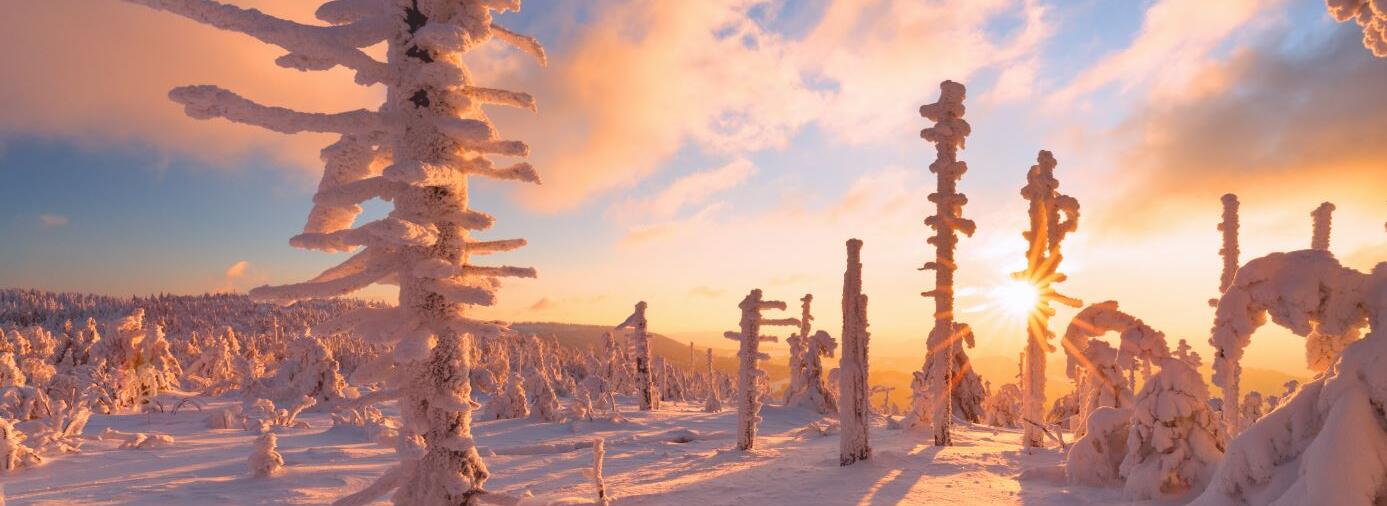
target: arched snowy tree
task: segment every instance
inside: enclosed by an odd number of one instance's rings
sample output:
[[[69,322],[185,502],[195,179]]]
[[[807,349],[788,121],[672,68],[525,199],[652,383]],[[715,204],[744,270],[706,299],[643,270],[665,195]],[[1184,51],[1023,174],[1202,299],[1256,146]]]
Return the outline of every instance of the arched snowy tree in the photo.
[[[635,348],[635,379],[637,391],[640,398],[640,410],[647,410],[658,409],[660,399],[655,387],[652,369],[652,361],[645,313],[647,306],[646,302],[641,301],[636,304],[633,312],[627,319],[617,326],[616,330],[630,328],[632,332],[633,343]]]
[[[839,388],[840,452],[840,465],[845,466],[870,458],[869,423],[871,412],[868,383],[868,344],[870,335],[868,331],[867,308],[868,297],[863,292],[860,254],[863,243],[857,239],[849,239],[846,243],[847,258],[843,284],[842,306],[842,334],[843,340],[840,366],[838,370]]]
[[[777,337],[761,335],[761,326],[797,326],[801,323],[795,318],[767,319],[760,314],[767,309],[784,310],[788,307],[783,301],[763,300],[761,289],[753,289],[739,305],[741,311],[740,330],[725,332],[724,337],[740,342],[738,355],[739,363],[737,434],[737,448],[744,451],[754,449],[757,427],[761,419],[759,414],[767,385],[766,374],[759,366],[759,361],[769,359],[768,355],[759,351],[760,342],[777,342]]]
[[[1028,242],[1027,269],[1012,276],[1032,285],[1038,294],[1036,308],[1028,314],[1027,333],[1028,337],[1020,385],[1022,393],[1022,418],[1039,424],[1043,414],[1045,395],[1045,355],[1055,350],[1048,340],[1054,335],[1049,329],[1049,320],[1054,314],[1051,304],[1055,302],[1076,307],[1082,305],[1080,301],[1057,293],[1053,285],[1067,279],[1058,269],[1062,260],[1061,243],[1068,234],[1076,230],[1080,204],[1072,197],[1058,193],[1059,182],[1053,174],[1057,163],[1050,151],[1041,150],[1038,156],[1038,163],[1030,168],[1027,177],[1027,184],[1020,193],[1029,203],[1030,229],[1022,234]],[[1023,431],[1023,447],[1039,447],[1043,445],[1042,433],[1034,423],[1025,423]]]
[[[476,241],[469,232],[490,227],[493,217],[468,208],[468,175],[538,183],[536,171],[526,162],[498,169],[489,156],[528,156],[524,142],[499,139],[481,105],[490,103],[534,109],[534,99],[527,94],[477,86],[459,55],[495,38],[545,60],[538,42],[492,23],[492,12],[519,9],[519,0],[331,0],[320,6],[316,15],[331,26],[306,25],[209,0],[129,0],[223,29],[241,32],[288,51],[275,63],[300,70],[326,70],[340,65],[355,72],[359,85],[383,84],[386,100],[380,110],[321,114],[260,105],[216,86],[185,86],[169,93],[194,118],[220,117],[285,133],[307,131],[336,133],[342,137],[322,152],[326,167],[305,231],[289,241],[295,246],[328,251],[363,250],[306,283],[251,290],[256,299],[282,301],[342,295],[381,281],[400,285],[399,307],[362,309],[338,318],[315,333],[322,336],[348,330],[378,342],[394,343],[395,367],[387,385],[400,401],[403,423],[399,446],[401,463],[365,490],[341,500],[342,504],[362,504],[393,490],[396,504],[459,504],[481,495],[488,474],[471,437],[470,350],[474,337],[493,338],[504,329],[498,324],[466,318],[466,306],[494,304],[498,276],[534,277],[533,268],[473,266],[471,256],[518,249],[524,240]],[[351,229],[363,201],[378,197],[395,203],[387,217]],[[379,61],[360,49],[385,41],[385,61]]]
[[[1117,301],[1105,301],[1087,306],[1072,319],[1061,341],[1067,356],[1066,373],[1075,382],[1078,399],[1078,418],[1076,434],[1082,435],[1086,417],[1099,407],[1125,408],[1132,405],[1131,379],[1143,364],[1147,367],[1170,356],[1164,334],[1150,327],[1140,320],[1120,310]],[[1116,349],[1096,338],[1110,332],[1119,333],[1119,341]]]
[[[937,189],[927,198],[935,204],[936,213],[925,220],[925,224],[934,229],[935,235],[927,240],[935,247],[935,259],[925,264],[921,270],[933,270],[935,274],[935,288],[921,294],[934,300],[934,325],[927,338],[926,361],[922,368],[923,390],[914,393],[912,413],[921,413],[929,409],[935,446],[951,445],[952,402],[956,371],[953,365],[967,326],[954,322],[954,271],[958,268],[954,256],[959,232],[970,237],[975,231],[975,223],[962,217],[962,208],[967,202],[967,197],[957,191],[957,185],[967,170],[966,162],[958,160],[958,150],[964,148],[972,127],[964,119],[966,90],[964,85],[951,81],[940,83],[940,96],[937,102],[920,106],[920,114],[936,124],[919,132],[922,138],[936,146],[936,158],[929,169],[937,175]],[[922,416],[917,416],[917,422],[923,422]]]
[[[1302,250],[1286,253],[1275,253],[1250,261],[1239,269],[1233,284],[1218,303],[1210,344],[1215,348],[1213,383],[1223,390],[1223,413],[1228,433],[1235,436],[1244,425],[1239,419],[1241,359],[1254,331],[1266,322],[1267,318],[1301,336],[1317,333],[1323,336],[1356,336],[1368,323],[1367,316],[1377,303],[1368,292],[1369,279],[1386,270],[1380,263],[1371,276],[1344,267],[1326,250]]]

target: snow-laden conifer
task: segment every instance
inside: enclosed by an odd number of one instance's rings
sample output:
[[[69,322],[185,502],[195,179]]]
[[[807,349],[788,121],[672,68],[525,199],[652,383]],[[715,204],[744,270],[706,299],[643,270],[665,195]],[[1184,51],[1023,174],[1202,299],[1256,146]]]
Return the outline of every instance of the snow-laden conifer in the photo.
[[[635,306],[633,313],[615,329],[631,328],[631,335],[635,349],[635,380],[637,392],[640,399],[640,410],[647,410],[658,409],[660,400],[654,384],[653,366],[645,313],[647,305],[644,301],[639,301]]]
[[[724,337],[740,342],[738,355],[739,363],[737,434],[737,448],[744,451],[754,449],[757,427],[761,420],[760,411],[767,386],[767,375],[759,366],[759,361],[769,359],[768,355],[760,351],[760,342],[777,342],[776,336],[761,335],[761,326],[797,326],[801,323],[795,318],[768,319],[760,314],[766,310],[785,310],[788,306],[782,301],[764,300],[761,289],[753,289],[739,305],[741,316],[739,324],[740,330],[724,332]]]
[[[849,239],[846,244],[847,253],[841,305],[842,311],[842,334],[843,340],[840,366],[838,370],[840,437],[840,465],[846,466],[870,458],[869,428],[871,415],[868,380],[868,346],[870,335],[868,331],[867,306],[868,297],[863,293],[861,253],[862,241],[857,239]]]

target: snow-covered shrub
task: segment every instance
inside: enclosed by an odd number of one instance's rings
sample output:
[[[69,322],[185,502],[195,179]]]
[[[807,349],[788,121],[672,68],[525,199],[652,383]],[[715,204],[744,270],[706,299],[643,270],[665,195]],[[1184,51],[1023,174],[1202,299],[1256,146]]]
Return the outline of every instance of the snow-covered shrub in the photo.
[[[635,306],[633,313],[624,321],[615,327],[616,331],[627,327],[632,330],[631,336],[635,350],[634,362],[635,370],[634,382],[640,399],[640,410],[647,410],[658,409],[659,397],[654,384],[654,378],[652,372],[652,361],[645,312],[648,305],[643,301],[639,301]]]
[[[989,395],[983,405],[983,424],[992,426],[1007,428],[1018,428],[1021,424],[1021,392],[1018,386],[1014,384],[1004,384]]]
[[[267,432],[262,434],[257,438],[252,452],[248,459],[248,465],[253,476],[260,477],[272,477],[283,473],[284,461],[282,456],[277,450],[277,436],[272,432]]]
[[[289,342],[286,359],[280,365],[270,383],[275,391],[276,398],[286,400],[307,396],[313,398],[321,404],[328,405],[356,397],[357,392],[348,386],[340,372],[340,365],[322,342],[310,336],[306,336]]]
[[[741,311],[740,330],[725,332],[724,337],[739,342],[739,383],[737,447],[741,451],[754,449],[757,426],[761,419],[759,414],[767,385],[766,374],[759,366],[759,361],[769,359],[768,355],[759,351],[760,342],[774,342],[778,338],[761,334],[761,326],[797,326],[800,322],[795,318],[769,319],[762,317],[761,312],[769,309],[785,310],[787,306],[783,301],[763,300],[761,289],[754,289],[738,304]]]
[[[557,397],[547,378],[541,375],[537,375],[533,377],[538,386],[535,390],[534,404],[529,416],[533,419],[548,422],[560,422],[564,420]]]
[[[206,420],[208,429],[232,429],[247,430],[247,422],[246,417],[241,414],[242,410],[242,406],[238,405],[234,405],[211,412]]]
[[[43,464],[43,458],[35,451],[24,444],[25,435],[15,428],[13,422],[0,416],[0,473],[12,472],[24,467],[33,467]]]
[[[845,466],[870,458],[869,425],[871,414],[868,381],[868,347],[870,335],[868,331],[867,306],[868,297],[863,292],[860,254],[863,243],[857,239],[849,239],[846,243],[846,264],[841,305],[842,311],[842,352],[840,366],[837,370],[839,394],[840,448],[840,465]]]
[[[16,354],[12,352],[4,352],[0,354],[0,387],[11,386],[22,386],[27,384],[27,377],[18,365],[16,361]]]
[[[1091,412],[1085,422],[1086,429],[1083,434],[1073,445],[1066,456],[1065,465],[1065,473],[1068,483],[1095,486],[1105,486],[1120,483],[1121,478],[1120,467],[1127,453],[1128,439],[1131,426],[1132,412],[1131,408],[1119,408],[1103,406]]]
[[[1133,408],[1131,428],[1127,441],[1127,454],[1121,465],[1121,474],[1125,480],[1124,497],[1130,500],[1142,500],[1181,495],[1203,489],[1224,451],[1225,436],[1216,417],[1208,405],[1207,388],[1197,370],[1181,360],[1165,359],[1160,363],[1160,371],[1148,380],[1136,397]]]
[[[525,380],[521,374],[514,371],[497,394],[491,397],[485,406],[482,417],[484,419],[507,419],[522,418],[530,416],[530,411],[525,393]]]
[[[1057,270],[1062,262],[1061,243],[1068,234],[1076,230],[1080,204],[1072,197],[1058,193],[1059,182],[1053,174],[1057,163],[1051,152],[1041,150],[1036,163],[1027,173],[1027,183],[1021,190],[1021,194],[1029,203],[1030,229],[1022,234],[1028,243],[1027,270],[1013,274],[1014,278],[1033,285],[1037,294],[1037,307],[1029,313],[1027,346],[1025,350],[1020,386],[1022,395],[1022,418],[1038,424],[1043,415],[1045,396],[1045,355],[1055,349],[1050,343],[1049,317],[1055,312],[1050,305],[1055,302],[1078,307],[1082,302],[1058,293],[1053,285],[1067,278]],[[1043,447],[1043,435],[1035,423],[1024,423],[1023,447]]]

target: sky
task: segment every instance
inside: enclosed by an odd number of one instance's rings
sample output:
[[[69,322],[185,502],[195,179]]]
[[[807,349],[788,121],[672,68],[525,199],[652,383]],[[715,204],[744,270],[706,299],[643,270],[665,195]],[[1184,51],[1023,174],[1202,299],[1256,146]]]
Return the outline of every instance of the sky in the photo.
[[[537,267],[539,279],[508,281],[488,318],[615,324],[645,299],[653,330],[727,348],[717,336],[737,325],[737,302],[753,287],[792,304],[806,293],[816,294],[816,324],[837,335],[845,240],[861,238],[874,354],[922,356],[933,305],[918,294],[932,287],[932,273],[916,270],[933,256],[923,218],[931,213],[933,147],[920,139],[919,106],[937,99],[941,80],[967,85],[967,173],[959,185],[978,233],[959,244],[959,317],[978,330],[977,354],[1016,356],[1025,340],[1021,318],[1000,303],[999,290],[1024,263],[1025,202],[1018,193],[1039,149],[1054,151],[1061,190],[1082,203],[1079,231],[1066,241],[1063,292],[1088,302],[1111,300],[1174,339],[1186,338],[1205,356],[1220,268],[1219,195],[1232,191],[1242,198],[1242,259],[1309,247],[1311,210],[1324,200],[1336,203],[1332,251],[1347,265],[1364,270],[1387,258],[1387,92],[1387,62],[1364,49],[1357,25],[1336,23],[1319,0],[708,0],[699,2],[526,0],[522,12],[502,14],[497,23],[541,39],[550,57],[544,68],[501,44],[487,44],[465,58],[478,83],[534,93],[539,111],[489,110],[503,135],[527,141],[545,182],[540,187],[481,181],[472,186],[472,206],[498,216],[486,238],[525,237],[530,246],[504,256],[504,263]],[[343,69],[305,73],[273,65],[281,50],[161,12],[110,0],[54,0],[10,5],[0,27],[0,286],[122,295],[232,291],[305,280],[346,257],[292,249],[287,239],[301,230],[322,167],[316,152],[332,140],[317,134],[287,136],[220,120],[193,120],[165,96],[175,85],[216,84],[263,103],[323,113],[379,106],[384,90],[357,86]],[[1258,333],[1244,364],[1304,374],[1303,339],[1269,328]],[[313,22],[314,1],[235,0],[299,22]],[[1075,311],[1064,309],[1050,325],[1059,333]],[[390,300],[389,287],[372,287],[362,296]],[[389,204],[374,202],[363,219],[383,216]]]

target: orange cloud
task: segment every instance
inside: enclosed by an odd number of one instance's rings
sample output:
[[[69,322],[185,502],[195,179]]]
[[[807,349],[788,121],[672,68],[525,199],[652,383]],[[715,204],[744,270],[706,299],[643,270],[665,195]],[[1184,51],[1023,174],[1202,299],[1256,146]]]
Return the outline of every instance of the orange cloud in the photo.
[[[47,213],[38,215],[38,220],[41,225],[46,228],[54,228],[68,225],[69,221],[68,217],[61,215]]]
[[[659,219],[672,217],[680,210],[687,206],[701,203],[717,193],[736,187],[752,175],[756,169],[752,162],[739,158],[717,168],[693,173],[678,179],[648,199],[638,200],[629,200],[614,208],[612,214],[629,219]]]
[[[224,167],[266,156],[273,161],[314,173],[320,169],[317,152],[332,139],[320,134],[287,136],[225,121],[190,120],[166,95],[172,87],[190,84],[217,84],[264,103],[323,112],[378,106],[382,91],[356,86],[347,71],[305,72],[280,68],[272,62],[284,52],[240,34],[220,31],[170,14],[118,1],[47,0],[13,3],[0,18],[0,67],[6,77],[0,81],[0,133],[61,137],[89,148],[140,144]],[[236,4],[308,22],[319,0],[237,0]]]

